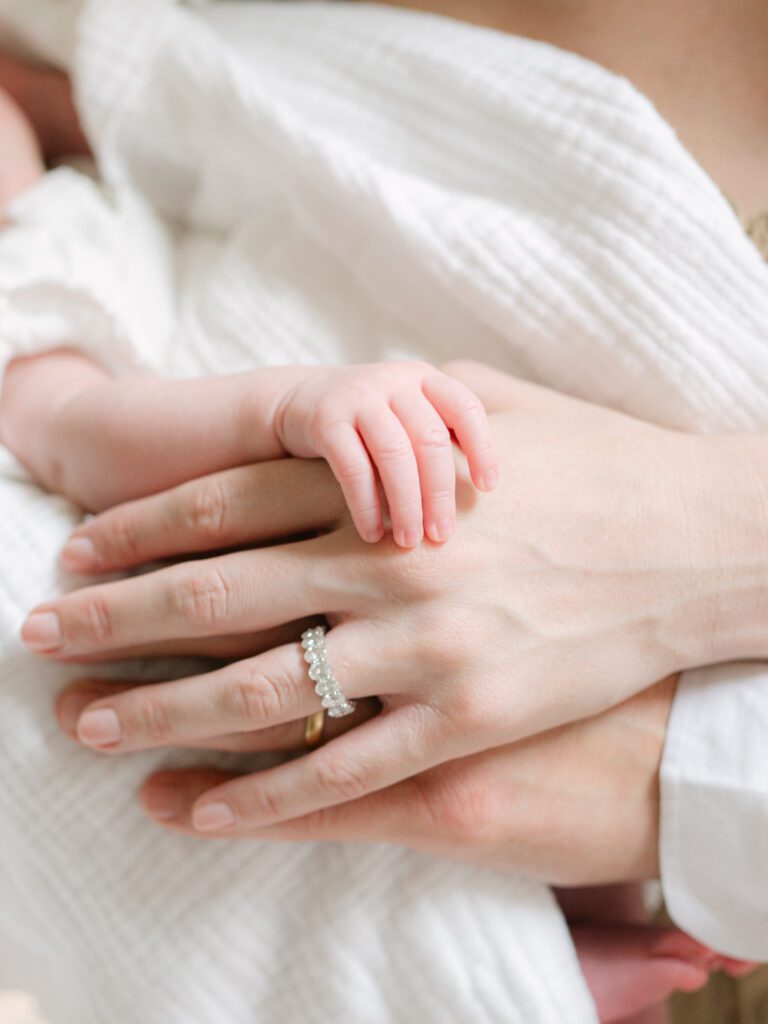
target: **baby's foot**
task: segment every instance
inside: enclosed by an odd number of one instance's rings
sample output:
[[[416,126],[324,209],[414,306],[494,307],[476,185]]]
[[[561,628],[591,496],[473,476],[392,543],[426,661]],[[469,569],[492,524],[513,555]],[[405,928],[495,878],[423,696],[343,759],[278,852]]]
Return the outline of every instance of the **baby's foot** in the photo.
[[[595,1001],[602,1024],[661,1024],[667,1021],[663,1004],[674,991],[693,992],[707,984],[710,971],[720,966],[719,956],[676,929],[642,925],[585,925],[573,928],[573,935],[582,970]]]

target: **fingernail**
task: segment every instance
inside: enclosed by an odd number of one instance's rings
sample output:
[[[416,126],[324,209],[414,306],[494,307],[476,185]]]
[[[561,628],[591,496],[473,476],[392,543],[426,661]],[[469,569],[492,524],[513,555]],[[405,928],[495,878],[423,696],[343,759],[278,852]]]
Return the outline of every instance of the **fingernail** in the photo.
[[[484,491],[491,491],[497,486],[498,480],[498,475],[496,471],[489,471],[484,475],[482,483]]]
[[[379,527],[377,528],[366,532],[363,539],[368,543],[378,543],[383,537],[383,529]]]
[[[84,743],[90,746],[103,747],[117,744],[122,738],[122,730],[117,713],[112,708],[102,708],[84,712],[78,720],[77,731],[78,738]]]
[[[230,827],[235,824],[235,817],[231,808],[227,803],[215,802],[198,807],[193,811],[192,820],[193,826],[200,831],[209,831],[223,829]]]
[[[81,685],[65,691],[59,696],[56,702],[56,714],[62,729],[74,739],[78,739],[77,734],[77,725],[81,714],[88,705],[108,695],[109,687],[101,685],[94,684],[92,688]]]
[[[95,547],[92,541],[86,537],[73,537],[64,546],[60,555],[60,563],[66,568],[76,572],[86,572],[95,568],[97,563],[97,556]]]
[[[146,790],[143,799],[147,812],[154,818],[158,820],[170,820],[180,817],[183,809],[182,804],[182,795],[179,787],[172,784],[157,784]]]
[[[423,538],[423,530],[418,527],[410,527],[402,534],[403,540],[402,546],[407,547],[414,547],[420,543]]]
[[[41,651],[55,651],[61,644],[62,638],[59,617],[55,612],[49,611],[31,613],[22,627],[21,636],[22,641],[31,649]]]
[[[453,532],[453,523],[451,519],[445,518],[438,522],[436,529],[437,538],[441,541],[447,540]]]

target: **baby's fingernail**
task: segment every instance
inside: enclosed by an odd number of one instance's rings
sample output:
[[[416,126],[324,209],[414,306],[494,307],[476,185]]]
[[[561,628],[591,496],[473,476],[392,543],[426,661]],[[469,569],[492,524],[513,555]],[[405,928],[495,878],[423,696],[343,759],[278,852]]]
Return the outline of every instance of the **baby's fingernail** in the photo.
[[[34,612],[28,617],[21,630],[21,638],[25,645],[34,650],[48,652],[55,651],[61,644],[62,638],[59,617],[55,612],[49,611]]]
[[[489,471],[484,476],[482,482],[483,490],[490,491],[496,487],[498,482],[498,475],[496,471]]]
[[[405,530],[398,531],[395,539],[399,546],[409,548],[417,546],[423,538],[423,529],[418,527],[411,527]]]
[[[444,518],[432,527],[431,532],[432,539],[439,542],[446,541],[451,535],[453,531],[453,524],[452,520],[448,518]]]
[[[92,541],[86,537],[73,537],[64,546],[60,555],[60,562],[66,568],[76,572],[86,572],[95,568],[97,563],[97,556],[95,547]]]
[[[193,827],[201,831],[210,831],[228,828],[235,824],[235,815],[227,803],[215,802],[196,808],[193,812],[192,821]]]
[[[363,534],[363,539],[368,543],[378,543],[383,537],[383,530],[380,526],[376,528],[368,530]]]
[[[77,729],[78,738],[88,746],[99,747],[106,747],[118,743],[122,738],[122,730],[117,713],[112,708],[102,708],[84,712],[78,720]]]

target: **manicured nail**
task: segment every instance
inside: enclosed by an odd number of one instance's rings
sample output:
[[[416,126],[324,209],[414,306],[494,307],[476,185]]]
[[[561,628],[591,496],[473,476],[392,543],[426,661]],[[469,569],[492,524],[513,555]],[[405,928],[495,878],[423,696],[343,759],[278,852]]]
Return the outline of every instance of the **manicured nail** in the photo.
[[[70,539],[63,548],[60,555],[60,563],[66,568],[75,572],[87,572],[96,568],[97,562],[97,554],[94,544],[88,537],[75,537]]]
[[[229,828],[235,823],[235,815],[228,804],[220,802],[213,802],[194,809],[192,817],[192,823],[195,828],[201,831],[210,831]]]
[[[59,617],[55,612],[49,611],[33,612],[27,619],[21,630],[21,640],[30,648],[37,651],[53,652],[60,647],[62,640]]]
[[[178,786],[169,783],[154,785],[145,792],[143,799],[146,809],[154,819],[167,821],[180,817],[183,809],[182,794]]]
[[[488,491],[494,490],[498,482],[498,475],[496,471],[489,471],[484,476],[482,482],[483,490]]]
[[[84,712],[78,720],[77,731],[78,738],[88,746],[99,747],[106,747],[118,743],[122,738],[122,730],[117,713],[112,708],[102,708]]]

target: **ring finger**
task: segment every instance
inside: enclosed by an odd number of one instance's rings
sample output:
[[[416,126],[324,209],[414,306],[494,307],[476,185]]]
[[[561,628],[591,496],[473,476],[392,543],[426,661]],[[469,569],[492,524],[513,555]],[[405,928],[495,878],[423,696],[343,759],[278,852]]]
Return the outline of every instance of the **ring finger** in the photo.
[[[240,753],[285,752],[300,752],[307,749],[306,732],[306,718],[260,730],[217,736],[187,743],[186,748],[193,749]],[[117,695],[146,687],[145,683],[93,679],[74,682],[61,692],[56,703],[56,714],[61,729],[70,738],[79,742],[77,727],[80,717],[90,705],[98,701],[113,700]],[[381,708],[380,701],[373,699],[359,700],[354,713],[343,718],[325,717],[322,732],[322,743],[334,739],[378,714]]]
[[[77,720],[76,733],[79,740],[88,746],[104,752],[115,753],[169,746],[189,746],[221,736],[254,732],[303,719],[319,709],[320,700],[309,677],[301,646],[294,643],[233,664],[208,674],[167,682],[127,688],[89,704]],[[353,661],[344,651],[368,650],[362,625],[352,623],[336,628],[329,638],[329,653],[334,666],[343,666],[344,675],[354,681],[348,686],[343,684],[347,698],[372,697],[383,684],[383,679],[363,663]]]

